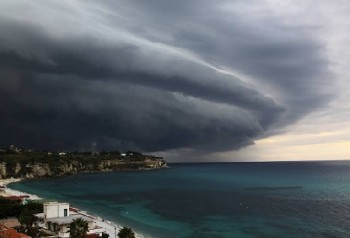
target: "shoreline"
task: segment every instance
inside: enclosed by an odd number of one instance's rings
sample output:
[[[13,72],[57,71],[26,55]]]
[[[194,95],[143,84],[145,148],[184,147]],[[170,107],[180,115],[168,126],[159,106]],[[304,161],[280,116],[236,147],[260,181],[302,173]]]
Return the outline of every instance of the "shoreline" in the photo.
[[[109,238],[118,238],[116,235],[121,228],[123,228],[123,226],[115,222],[110,221],[102,218],[88,211],[79,209],[74,207],[70,207],[76,209],[77,209],[77,213],[88,217],[93,219],[95,224],[100,227],[104,229],[107,234],[109,234]],[[0,196],[6,197],[15,196],[22,196],[24,195],[29,196],[30,201],[31,200],[35,200],[37,201],[42,200],[44,199],[34,194],[31,194],[17,190],[13,189],[7,187],[8,184],[20,182],[25,180],[27,179],[21,178],[10,178],[8,179],[0,179],[0,185],[2,185],[6,186],[6,187],[4,191],[0,191]],[[152,237],[147,237],[141,233],[137,232],[133,229],[136,238],[150,238]]]
[[[17,190],[9,188],[6,186],[12,183],[20,182],[26,180],[23,178],[10,178],[8,179],[0,179],[0,185],[2,185],[6,187],[4,191],[0,191],[0,196],[6,197],[15,196],[24,196],[22,195],[28,196],[30,200],[39,200],[43,199],[34,194],[31,194]]]

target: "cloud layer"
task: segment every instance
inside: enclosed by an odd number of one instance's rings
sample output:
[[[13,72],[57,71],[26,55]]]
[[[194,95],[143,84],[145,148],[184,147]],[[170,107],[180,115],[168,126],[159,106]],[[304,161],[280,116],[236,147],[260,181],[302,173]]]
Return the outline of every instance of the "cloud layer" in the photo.
[[[197,152],[210,152],[236,150],[251,144],[257,139],[277,132],[324,104],[332,96],[327,90],[326,79],[330,77],[322,43],[314,38],[307,27],[290,25],[286,20],[273,14],[267,5],[258,1],[248,7],[244,1],[221,1],[178,1],[174,3],[159,0],[145,1],[42,1],[32,2],[15,0],[0,3],[0,112],[0,140],[2,144],[14,143],[34,148],[85,149],[134,149],[148,152],[187,149]]]

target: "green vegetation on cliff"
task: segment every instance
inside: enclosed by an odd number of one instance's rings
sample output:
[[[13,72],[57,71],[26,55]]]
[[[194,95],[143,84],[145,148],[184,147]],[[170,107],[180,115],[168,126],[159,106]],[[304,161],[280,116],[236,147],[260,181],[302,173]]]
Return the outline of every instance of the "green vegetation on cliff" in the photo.
[[[116,171],[121,170],[133,170],[152,169],[166,167],[166,162],[162,157],[149,156],[136,152],[119,153],[118,151],[110,152],[93,153],[91,152],[58,152],[28,151],[15,147],[15,149],[0,150],[0,178],[20,177],[27,178],[43,177],[60,176],[84,172]]]

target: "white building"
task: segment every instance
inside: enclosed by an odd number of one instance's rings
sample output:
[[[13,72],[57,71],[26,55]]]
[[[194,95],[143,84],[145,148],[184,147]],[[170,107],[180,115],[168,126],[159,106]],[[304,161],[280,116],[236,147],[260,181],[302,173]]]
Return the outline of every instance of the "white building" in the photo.
[[[69,203],[48,202],[43,204],[43,213],[35,214],[38,219],[37,226],[38,226],[49,233],[54,235],[54,237],[65,238],[69,238],[69,227],[70,223],[79,218],[80,218],[88,222],[88,227],[89,229],[88,234],[93,234],[95,233],[101,236],[104,231],[104,229],[95,225],[94,218],[78,212],[72,211],[71,212]]]
[[[52,218],[65,217],[69,216],[69,203],[68,203],[49,202],[43,204],[43,210],[44,218],[48,219]]]

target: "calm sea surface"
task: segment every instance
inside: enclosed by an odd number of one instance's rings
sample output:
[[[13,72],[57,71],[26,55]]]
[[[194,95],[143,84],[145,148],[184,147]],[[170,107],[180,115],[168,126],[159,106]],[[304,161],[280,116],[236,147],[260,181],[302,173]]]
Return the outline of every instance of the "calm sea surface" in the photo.
[[[187,238],[299,238],[307,237],[334,238],[350,237],[350,162],[289,162],[287,163],[238,163],[204,164],[172,164],[169,169],[151,171],[84,174],[45,180],[28,181],[9,185],[12,188],[39,195],[44,198],[52,198],[62,201],[67,201],[75,206],[120,224],[130,226],[134,229],[151,237],[160,238],[182,237]]]

